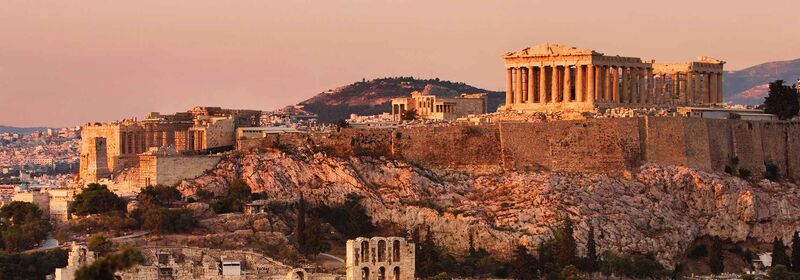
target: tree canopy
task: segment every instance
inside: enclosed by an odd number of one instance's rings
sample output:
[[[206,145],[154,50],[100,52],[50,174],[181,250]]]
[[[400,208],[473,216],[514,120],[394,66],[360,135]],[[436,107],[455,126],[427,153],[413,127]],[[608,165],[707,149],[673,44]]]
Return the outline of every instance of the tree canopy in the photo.
[[[40,209],[34,204],[26,202],[14,201],[0,208],[0,249],[11,252],[16,252],[32,248],[45,238],[47,233],[50,229],[50,225],[47,220],[43,217]]]
[[[115,272],[132,267],[145,261],[144,257],[139,250],[131,246],[121,247],[117,252],[98,259],[94,262],[88,265],[80,267],[75,274],[75,280],[115,280],[114,276]]]
[[[82,216],[93,214],[100,214],[115,211],[125,211],[125,201],[107,188],[107,186],[93,183],[84,188],[80,193],[76,195],[72,204],[73,213],[77,215]]]
[[[798,98],[798,91],[790,85],[784,85],[784,80],[777,80],[769,84],[769,92],[765,99],[763,106],[765,113],[776,114],[780,119],[784,120],[789,119],[797,115],[800,110],[800,104]]]

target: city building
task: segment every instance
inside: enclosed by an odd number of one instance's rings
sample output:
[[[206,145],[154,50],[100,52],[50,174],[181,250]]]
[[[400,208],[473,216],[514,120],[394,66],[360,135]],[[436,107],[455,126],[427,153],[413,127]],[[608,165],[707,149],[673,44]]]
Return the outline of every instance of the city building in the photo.
[[[50,213],[50,197],[46,190],[40,190],[36,191],[32,190],[15,190],[14,197],[13,195],[12,201],[18,201],[32,203],[34,204],[42,211],[43,217],[49,217]]]
[[[487,113],[488,109],[487,97],[485,93],[469,94],[462,94],[457,97],[442,97],[430,94],[424,94],[415,90],[410,97],[393,98],[391,102],[392,104],[391,113],[393,121],[402,121],[406,113],[413,110],[415,118],[433,120],[451,120],[470,115],[483,114]]]
[[[712,106],[723,102],[722,78],[724,61],[702,56],[696,61],[668,64],[657,63],[653,60],[644,60],[634,57],[612,56],[588,49],[582,50],[562,45],[545,43],[518,51],[505,53],[502,57],[505,63],[506,75],[506,103],[501,109],[540,112],[560,111],[565,112],[593,112],[603,108],[632,107]]]

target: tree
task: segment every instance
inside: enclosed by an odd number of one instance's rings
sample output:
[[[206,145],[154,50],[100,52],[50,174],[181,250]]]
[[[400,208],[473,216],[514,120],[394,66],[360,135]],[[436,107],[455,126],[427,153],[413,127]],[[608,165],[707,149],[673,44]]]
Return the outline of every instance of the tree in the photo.
[[[56,267],[65,267],[67,263],[68,254],[66,250],[62,249],[53,249],[32,253],[0,254],[0,279],[11,280],[46,279],[47,274],[52,274]]]
[[[326,237],[328,233],[323,225],[322,220],[316,215],[312,215],[307,221],[304,231],[305,243],[304,242],[305,249],[300,252],[308,256],[315,256],[323,252],[330,250],[331,246]]]
[[[131,246],[125,246],[113,254],[100,258],[91,264],[80,267],[75,273],[75,280],[115,280],[114,276],[115,272],[129,268],[144,262],[144,257],[139,250]]]
[[[181,193],[175,187],[171,187],[160,185],[154,186],[148,186],[142,189],[140,193],[137,195],[137,199],[144,205],[147,207],[165,207],[169,206],[173,203],[182,199]]]
[[[561,267],[565,267],[569,265],[574,265],[576,262],[577,245],[573,235],[573,225],[572,221],[567,218],[564,223],[563,227],[556,233],[556,238],[558,250],[556,252],[555,258],[557,264]]]
[[[407,121],[411,121],[416,120],[417,116],[416,111],[416,109],[409,109],[411,110],[406,110],[402,115],[402,120]]]
[[[108,239],[103,233],[96,233],[89,238],[87,244],[88,249],[96,253],[101,257],[106,255],[112,251],[113,242]]]
[[[298,202],[297,211],[296,225],[295,230],[295,234],[297,241],[299,250],[305,254],[307,249],[305,245],[306,244],[305,217],[305,201],[302,193]]]
[[[773,267],[769,269],[768,273],[769,279],[774,280],[800,280],[800,273],[794,273],[789,270],[785,265],[777,265],[773,264]]]
[[[360,202],[362,198],[359,194],[351,193],[347,195],[344,203],[333,207],[323,206],[319,209],[323,219],[346,237],[350,239],[362,236],[368,236],[376,229],[371,221],[371,217],[366,213],[366,209],[362,206]]]
[[[800,103],[798,103],[798,95],[797,90],[790,85],[784,85],[784,80],[777,80],[769,84],[769,92],[765,99],[763,106],[765,113],[774,114],[783,120],[789,119],[797,115],[800,108]]]
[[[786,254],[786,249],[784,244],[782,240],[776,237],[773,242],[772,261],[772,266],[780,265],[787,266],[789,265],[789,260]]]
[[[10,252],[16,252],[32,248],[45,238],[47,233],[50,229],[50,225],[46,219],[42,217],[42,212],[35,204],[26,202],[15,201],[0,207],[0,249]]]
[[[719,237],[715,237],[710,251],[709,258],[709,266],[712,274],[721,274],[724,270],[722,246],[721,241]]]
[[[538,263],[535,257],[531,254],[528,251],[525,247],[521,246],[517,246],[512,264],[511,276],[515,279],[522,280],[529,280],[538,278]]]
[[[226,195],[220,198],[213,206],[216,213],[242,212],[244,204],[251,201],[252,195],[251,189],[247,183],[240,179],[234,179],[229,184],[228,191]]]
[[[594,227],[590,226],[590,229],[588,233],[586,249],[587,253],[587,272],[596,272],[598,269],[597,265],[598,259],[596,248],[596,244],[594,231]]]
[[[792,241],[791,266],[792,271],[796,272],[800,272],[800,233],[796,232],[793,234]]]
[[[74,214],[81,216],[92,214],[99,214],[114,211],[125,211],[125,201],[111,191],[104,185],[92,183],[82,190],[82,192],[76,195],[72,204]]]
[[[196,226],[197,221],[192,210],[184,209],[152,208],[154,209],[148,209],[142,216],[142,228],[160,233],[173,233],[188,232]]]

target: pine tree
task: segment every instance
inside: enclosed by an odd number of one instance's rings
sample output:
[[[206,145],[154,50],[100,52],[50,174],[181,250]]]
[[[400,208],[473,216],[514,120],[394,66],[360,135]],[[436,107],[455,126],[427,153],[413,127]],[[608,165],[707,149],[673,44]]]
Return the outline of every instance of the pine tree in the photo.
[[[513,264],[511,275],[513,279],[524,280],[530,280],[538,278],[538,263],[535,257],[529,253],[525,247],[521,246],[517,246],[515,253],[515,257],[512,264]]]
[[[800,104],[798,101],[798,92],[790,85],[784,85],[784,80],[777,80],[769,84],[769,91],[768,95],[765,99],[763,104],[764,112],[777,115],[780,119],[784,120],[789,119],[797,115],[800,110]]]
[[[557,245],[556,260],[557,264],[561,267],[565,267],[576,263],[576,259],[577,245],[573,235],[573,225],[572,220],[566,219],[564,225],[557,235]]]
[[[778,265],[783,265],[789,267],[789,261],[785,248],[784,244],[782,240],[776,237],[773,242],[772,261],[772,266],[774,267]]]
[[[598,260],[596,248],[596,243],[594,233],[594,227],[590,226],[590,229],[588,233],[588,239],[586,247],[587,253],[588,268],[589,272],[597,272],[598,268],[597,262]]]
[[[792,271],[796,272],[800,272],[800,233],[796,232],[795,232],[792,239],[792,244],[791,263],[791,267]]]
[[[721,274],[724,270],[722,246],[721,241],[719,237],[715,237],[713,242],[709,256],[709,266],[711,270],[712,274]]]

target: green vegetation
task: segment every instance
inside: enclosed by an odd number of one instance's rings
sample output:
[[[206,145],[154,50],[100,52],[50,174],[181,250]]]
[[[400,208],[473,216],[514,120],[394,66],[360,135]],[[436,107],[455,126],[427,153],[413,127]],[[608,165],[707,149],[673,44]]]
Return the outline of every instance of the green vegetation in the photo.
[[[182,233],[191,231],[198,223],[191,210],[187,209],[152,208],[145,211],[142,217],[141,228],[159,233]]]
[[[751,175],[752,175],[750,170],[745,168],[740,168],[738,171],[739,177],[746,180],[749,179],[750,179]]]
[[[328,233],[323,226],[323,223],[318,214],[306,219],[306,202],[302,195],[297,205],[297,216],[295,230],[295,235],[300,252],[307,256],[315,256],[325,251],[330,250],[331,246],[326,237]]]
[[[779,181],[781,177],[779,167],[775,164],[770,162],[765,164],[765,178],[775,182]]]
[[[769,92],[764,101],[763,106],[765,113],[774,114],[778,116],[782,120],[786,120],[796,116],[800,110],[800,103],[798,103],[798,94],[795,88],[790,85],[784,85],[784,80],[777,80],[769,84]]]
[[[107,186],[93,183],[84,188],[80,193],[76,195],[72,204],[72,213],[79,216],[83,216],[93,214],[102,214],[114,211],[125,211],[125,201],[108,189]]]
[[[48,251],[32,253],[6,254],[0,253],[0,279],[10,280],[37,279],[44,279],[47,275],[52,273],[58,267],[64,267],[67,265],[68,251],[61,249],[48,250]]]
[[[719,237],[714,237],[714,239],[709,256],[709,265],[712,274],[721,274],[724,270],[724,264],[723,262],[724,258],[722,250],[722,246],[721,241]]]
[[[96,233],[89,238],[87,242],[87,246],[89,250],[95,252],[99,256],[105,256],[112,251],[113,246],[113,242],[112,242],[102,233]]]
[[[697,260],[701,258],[705,257],[709,254],[708,253],[707,247],[703,244],[699,244],[692,249],[688,255],[689,258],[693,260]]]
[[[658,279],[667,276],[668,274],[664,268],[655,258],[652,254],[647,254],[617,255],[613,253],[607,252],[604,258],[605,262],[601,267],[601,272],[605,275],[611,275],[612,273],[616,275],[640,279],[647,278]]]
[[[146,261],[140,251],[133,247],[127,246],[121,248],[116,252],[107,256],[98,259],[90,265],[81,267],[76,271],[75,278],[77,280],[114,280],[114,273],[117,271],[126,269]]]
[[[179,201],[182,199],[181,193],[175,187],[171,187],[160,185],[154,186],[148,186],[142,189],[140,193],[137,196],[137,200],[143,205],[150,207],[156,206],[159,207],[166,207],[171,206],[174,202]]]
[[[773,242],[772,255],[772,266],[781,265],[788,267],[790,263],[789,257],[786,254],[786,247],[783,242],[783,240],[776,237]]]
[[[403,113],[402,118],[403,121],[411,121],[416,120],[417,116],[416,111],[416,109],[409,109],[411,110],[407,110]]]
[[[792,271],[796,272],[800,272],[800,233],[796,232],[793,234],[792,241],[791,266]]]
[[[34,204],[26,202],[15,201],[0,207],[0,249],[9,252],[17,252],[31,248],[35,246],[46,237],[47,232],[51,229],[47,220],[43,218],[41,210]]]
[[[344,203],[331,207],[324,205],[318,210],[323,220],[335,228],[339,232],[349,239],[355,238],[361,236],[370,236],[375,229],[370,217],[366,213],[366,211],[360,203],[362,197],[354,193],[348,194]]]
[[[211,205],[215,212],[219,214],[223,213],[242,212],[244,204],[251,201],[252,193],[251,189],[247,184],[247,183],[240,179],[235,179],[230,182],[227,194],[221,197],[217,197],[215,202]]]
[[[800,280],[800,273],[792,272],[784,265],[774,265],[768,270],[768,275],[769,279],[774,280]]]

